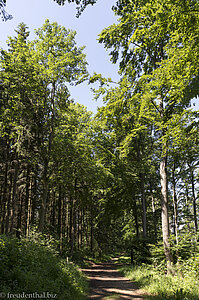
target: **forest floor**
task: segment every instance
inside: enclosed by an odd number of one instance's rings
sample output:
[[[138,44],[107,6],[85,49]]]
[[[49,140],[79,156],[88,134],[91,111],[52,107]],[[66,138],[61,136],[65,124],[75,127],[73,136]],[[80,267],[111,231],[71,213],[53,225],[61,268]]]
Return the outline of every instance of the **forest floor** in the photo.
[[[90,293],[89,294],[88,299],[96,299],[111,300],[130,299],[143,300],[146,293],[138,288],[135,282],[130,281],[126,278],[122,276],[122,275],[117,269],[117,267],[122,265],[114,261],[114,258],[111,262],[105,263],[101,263],[97,264],[93,263],[88,267],[83,269],[82,270],[88,278],[89,280]]]

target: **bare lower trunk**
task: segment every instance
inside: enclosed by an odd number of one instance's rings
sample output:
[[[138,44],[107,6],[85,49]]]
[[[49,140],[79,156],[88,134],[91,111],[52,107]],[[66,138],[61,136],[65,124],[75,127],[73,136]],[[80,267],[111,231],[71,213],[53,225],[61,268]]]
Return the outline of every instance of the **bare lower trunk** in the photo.
[[[15,162],[15,168],[13,182],[12,198],[11,213],[11,217],[10,232],[13,233],[15,217],[16,209],[16,200],[17,194],[16,196],[17,192],[16,194],[17,186],[17,181],[18,177],[19,163],[17,159]]]
[[[154,233],[155,241],[157,241],[157,224],[156,215],[155,202],[154,198],[152,184],[150,179],[150,191],[152,203],[150,204],[152,205],[153,219]]]
[[[42,232],[43,232],[44,228],[45,220],[46,206],[47,200],[48,188],[48,184],[46,178],[43,181],[43,194],[41,206],[40,210],[39,221],[39,231]]]
[[[174,163],[174,168],[172,173],[173,187],[173,201],[174,217],[174,232],[176,239],[176,243],[178,246],[178,216],[177,199],[176,190],[175,173],[175,165]]]
[[[172,258],[169,240],[169,226],[168,207],[168,195],[167,168],[167,157],[166,155],[161,159],[160,166],[160,170],[161,186],[162,202],[161,200],[162,215],[161,213],[162,219],[162,227],[163,239],[164,251],[167,263],[167,270],[168,274],[173,272],[172,271]]]
[[[192,192],[193,206],[194,216],[194,220],[195,230],[197,234],[198,228],[197,215],[196,200],[195,190],[194,177],[194,173],[192,169],[191,171],[191,180]]]
[[[137,207],[136,199],[135,198],[133,194],[134,203],[133,204],[133,213],[135,224],[136,233],[136,237],[139,238],[140,235],[139,230],[138,216]]]
[[[147,234],[146,223],[147,225],[146,212],[146,203],[145,192],[144,179],[144,175],[142,174],[140,175],[141,183],[141,194],[142,210],[142,223],[143,233],[143,237],[146,238]]]
[[[93,222],[92,217],[91,215],[90,224],[90,250],[92,254],[93,252],[93,239],[94,241],[93,232]]]
[[[40,214],[39,217],[39,231],[42,232],[43,232],[45,223],[46,205],[47,201],[48,191],[48,180],[47,176],[48,170],[48,163],[49,162],[45,161],[44,169],[43,180],[43,196],[41,200]]]
[[[63,208],[62,205],[63,207],[62,198],[62,192],[61,183],[59,186],[59,191],[58,206],[58,233],[60,245],[60,254],[62,254],[63,247],[62,246],[62,220],[63,222],[62,217],[62,212]]]

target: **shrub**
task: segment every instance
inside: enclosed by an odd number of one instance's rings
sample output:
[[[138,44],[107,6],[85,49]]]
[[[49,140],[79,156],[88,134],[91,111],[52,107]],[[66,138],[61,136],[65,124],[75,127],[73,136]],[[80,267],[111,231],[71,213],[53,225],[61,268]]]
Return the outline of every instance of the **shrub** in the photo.
[[[36,233],[27,238],[22,238],[21,240],[4,236],[0,236],[0,257],[1,261],[0,268],[0,288],[1,292],[6,293],[18,294],[21,293],[31,294],[36,292],[40,294],[47,292],[51,294],[57,295],[57,299],[62,300],[72,300],[85,299],[86,287],[87,289],[86,281],[82,274],[77,269],[73,264],[67,264],[64,260],[59,258],[56,251],[56,245],[45,236],[37,235]]]

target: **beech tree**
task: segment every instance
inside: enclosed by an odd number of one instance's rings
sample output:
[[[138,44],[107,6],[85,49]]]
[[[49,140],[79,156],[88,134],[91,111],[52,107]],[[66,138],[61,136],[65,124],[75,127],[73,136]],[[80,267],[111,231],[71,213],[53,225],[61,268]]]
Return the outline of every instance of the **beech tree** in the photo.
[[[155,122],[156,130],[159,132],[162,145],[162,150],[160,162],[160,177],[162,196],[162,223],[163,241],[166,259],[168,264],[168,272],[171,272],[172,259],[169,241],[168,191],[167,163],[168,157],[169,137],[175,129],[170,124],[180,120],[183,116],[183,110],[189,105],[191,97],[195,96],[197,93],[188,94],[190,84],[194,84],[198,77],[198,70],[196,67],[193,74],[189,64],[195,43],[190,43],[190,39],[188,33],[183,37],[178,33],[179,25],[173,15],[178,10],[179,16],[179,8],[176,3],[172,4],[167,1],[155,1],[151,2],[133,1],[118,1],[113,11],[119,16],[119,23],[103,30],[99,38],[99,42],[104,43],[107,49],[112,48],[110,53],[111,59],[114,63],[120,60],[120,69],[134,85],[133,90],[133,96],[141,102],[140,119],[144,118]],[[184,17],[186,7],[182,3],[180,9]],[[190,8],[187,18],[189,22],[193,13]],[[196,58],[192,57],[194,67]],[[178,66],[180,66],[181,73],[180,75]],[[172,19],[170,22],[170,15]]]
[[[82,52],[83,48],[77,48],[74,39],[76,33],[65,29],[66,28],[60,26],[56,23],[51,24],[47,19],[42,28],[41,28],[36,31],[37,38],[34,43],[35,53],[35,57],[38,64],[40,64],[40,68],[43,79],[43,83],[46,88],[47,93],[43,101],[44,106],[47,111],[49,117],[45,127],[45,133],[44,142],[42,146],[43,164],[44,164],[43,168],[43,198],[40,215],[40,230],[43,230],[48,187],[48,167],[51,154],[51,150],[54,136],[54,131],[56,119],[56,111],[59,106],[59,100],[60,90],[66,87],[66,83],[77,84],[86,78],[87,74],[85,56]]]
[[[147,243],[157,243],[162,237],[168,273],[173,271],[173,263],[180,261],[184,232],[192,235],[191,241],[197,241],[198,227],[198,112],[193,112],[190,106],[191,99],[198,95],[198,25],[198,17],[193,11],[199,7],[197,1],[176,1],[117,1],[114,11],[119,18],[118,23],[103,30],[98,40],[110,51],[112,63],[120,62],[120,80],[116,83],[97,74],[90,78],[90,83],[97,80],[101,83],[95,94],[104,96],[104,104],[94,117],[81,105],[72,100],[70,94],[70,84],[76,85],[88,79],[87,64],[83,47],[77,47],[74,32],[47,20],[43,26],[36,31],[36,38],[29,42],[29,33],[25,24],[19,24],[16,37],[9,37],[8,50],[1,50],[0,69],[0,194],[1,232],[6,234],[29,235],[32,228],[36,227],[42,232],[55,237],[58,241],[60,254],[75,257],[85,250],[93,254],[121,250],[129,251],[132,263],[138,257],[139,262],[147,261]],[[97,1],[70,1],[76,3],[80,11],[88,4]]]

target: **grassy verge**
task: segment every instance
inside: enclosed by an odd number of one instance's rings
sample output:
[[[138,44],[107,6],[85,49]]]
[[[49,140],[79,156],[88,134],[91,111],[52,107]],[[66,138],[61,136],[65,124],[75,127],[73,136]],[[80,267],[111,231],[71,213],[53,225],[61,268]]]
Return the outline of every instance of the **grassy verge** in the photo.
[[[74,264],[67,264],[65,260],[61,259],[57,254],[55,249],[50,241],[34,235],[27,239],[24,238],[19,240],[15,238],[0,236],[0,258],[1,262],[0,267],[0,289],[1,297],[10,298],[9,293],[16,295],[11,299],[18,299],[20,295],[27,295],[34,294],[33,298],[41,299],[45,297],[49,299],[48,295],[53,295],[60,300],[82,300],[86,298],[87,286],[87,282],[82,273],[78,270]],[[31,296],[27,296],[26,298],[31,298]]]
[[[165,299],[172,300],[199,300],[199,278],[197,278],[193,272],[186,272],[186,275],[180,276],[181,275],[171,276],[167,276],[157,269],[150,265],[144,265],[139,266],[135,266],[127,265],[119,269],[123,274],[131,280],[136,281],[140,287],[149,294],[152,296],[146,296],[146,299],[167,300]]]

